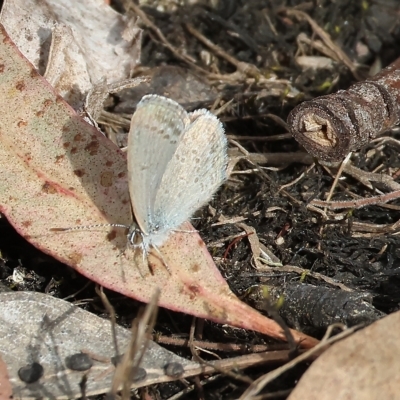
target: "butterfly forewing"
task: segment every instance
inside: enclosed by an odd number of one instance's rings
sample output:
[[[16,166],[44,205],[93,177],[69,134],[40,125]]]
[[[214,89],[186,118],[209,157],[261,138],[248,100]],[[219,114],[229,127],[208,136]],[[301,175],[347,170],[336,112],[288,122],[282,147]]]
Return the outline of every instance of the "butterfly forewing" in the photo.
[[[152,227],[158,223],[154,221],[154,204],[164,173],[176,150],[180,141],[181,137],[190,121],[187,113],[179,104],[166,98],[155,95],[143,96],[137,107],[136,111],[132,118],[128,141],[128,172],[129,188],[133,211],[137,223],[143,233],[147,234]]]
[[[177,228],[192,215],[195,211],[208,202],[216,191],[226,178],[227,154],[227,142],[222,125],[216,117],[206,110],[199,110],[189,115],[191,122],[187,127],[172,158],[167,167],[156,195],[154,206],[155,221],[166,231]]]

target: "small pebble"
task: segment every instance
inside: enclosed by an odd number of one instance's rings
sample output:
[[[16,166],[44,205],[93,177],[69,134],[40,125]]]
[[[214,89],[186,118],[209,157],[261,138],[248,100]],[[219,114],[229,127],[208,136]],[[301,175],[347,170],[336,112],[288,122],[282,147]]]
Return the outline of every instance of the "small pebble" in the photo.
[[[33,363],[20,368],[18,371],[18,375],[21,380],[22,381],[26,383],[32,383],[36,382],[42,377],[44,372],[44,368],[38,363],[35,362]]]
[[[135,374],[132,378],[131,376],[133,382],[137,382],[141,381],[145,379],[147,375],[147,372],[144,368],[140,367],[136,369]]]
[[[180,377],[184,372],[184,368],[183,368],[182,364],[181,364],[177,362],[173,362],[169,363],[164,366],[164,370],[165,374],[171,377],[176,378]]]
[[[76,353],[76,354],[66,357],[65,362],[66,365],[69,369],[77,371],[85,371],[89,369],[93,366],[93,362],[91,358],[87,354],[83,353]]]

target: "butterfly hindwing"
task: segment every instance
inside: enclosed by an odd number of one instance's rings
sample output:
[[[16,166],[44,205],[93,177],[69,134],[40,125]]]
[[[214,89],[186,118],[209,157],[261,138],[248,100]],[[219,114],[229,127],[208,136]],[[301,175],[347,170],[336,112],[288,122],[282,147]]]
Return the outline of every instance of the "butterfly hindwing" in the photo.
[[[191,122],[187,125],[176,150],[168,164],[163,176],[155,198],[154,209],[155,219],[161,227],[166,230],[175,229],[191,217],[194,212],[209,201],[226,178],[227,156],[227,142],[222,125],[216,116],[205,110],[198,110],[188,115]]]

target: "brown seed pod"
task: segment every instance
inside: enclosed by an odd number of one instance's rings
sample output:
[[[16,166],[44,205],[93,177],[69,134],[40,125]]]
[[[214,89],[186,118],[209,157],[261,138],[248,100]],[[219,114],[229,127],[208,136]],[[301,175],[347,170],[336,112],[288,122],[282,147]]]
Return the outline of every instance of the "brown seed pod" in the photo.
[[[295,139],[312,155],[323,161],[332,162],[341,161],[349,152],[358,150],[381,133],[399,124],[400,120],[400,58],[376,75],[362,82],[356,83],[346,90],[341,90],[336,93],[316,98],[310,101],[305,101],[293,109],[288,116],[288,124]]]

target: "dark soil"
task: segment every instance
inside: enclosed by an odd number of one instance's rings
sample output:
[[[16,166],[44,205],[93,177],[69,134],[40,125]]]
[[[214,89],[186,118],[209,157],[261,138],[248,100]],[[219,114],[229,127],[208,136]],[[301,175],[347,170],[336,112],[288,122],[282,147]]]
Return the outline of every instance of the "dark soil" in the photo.
[[[309,15],[360,68],[360,74],[364,74],[379,61],[385,67],[400,55],[400,6],[396,0],[360,2],[334,1],[220,0],[215,8],[205,5],[179,7],[167,12],[149,6],[141,8],[175,48],[189,58],[206,73],[197,70],[162,45],[154,30],[144,27],[142,65],[151,68],[168,66],[168,73],[150,69],[155,79],[146,90],[161,94],[167,92],[189,109],[221,105],[233,99],[231,106],[220,116],[225,125],[227,134],[252,154],[301,153],[296,163],[283,158],[266,163],[243,159],[236,165],[235,170],[249,173],[234,174],[210,204],[217,213],[212,217],[208,206],[200,211],[194,221],[234,293],[264,313],[267,307],[261,293],[260,285],[268,285],[272,296],[286,296],[281,315],[289,326],[320,337],[332,322],[343,322],[349,325],[371,322],[400,308],[400,239],[396,232],[362,234],[353,229],[353,223],[392,224],[400,219],[400,207],[388,208],[372,206],[347,213],[340,221],[331,212],[327,220],[305,206],[313,197],[322,199],[330,189],[334,178],[319,163],[295,184],[278,193],[280,187],[298,178],[308,167],[312,160],[287,133],[287,129],[278,119],[285,121],[290,110],[301,101],[346,88],[355,81],[354,75],[340,62],[333,62],[332,69],[303,69],[295,62],[299,51],[298,36],[303,33],[312,40],[319,40],[308,23],[289,16],[284,8],[296,7]],[[38,251],[16,234],[4,218],[0,224],[2,231],[0,277],[3,285],[14,290],[29,290],[45,292],[61,298],[71,295],[87,283],[85,278]],[[300,271],[279,268],[255,269],[248,240],[244,239],[231,245],[227,241],[222,248],[214,245],[222,238],[242,232],[235,224],[211,227],[221,214],[227,218],[246,217],[245,223],[255,229],[261,243],[283,264],[311,271],[303,280]],[[353,165],[370,172],[380,165],[379,172],[394,175],[400,168],[398,150],[388,144],[375,151],[373,158],[367,154],[375,145],[369,145],[353,157]],[[230,329],[205,320],[202,339],[214,342],[257,344],[269,343],[268,338],[256,333]],[[238,398],[247,386],[228,377],[203,385],[204,394],[193,392],[184,398],[231,399]],[[275,76],[278,83],[268,83],[245,73],[228,77],[238,69],[208,48],[190,33],[186,24],[193,27],[209,40],[237,60],[256,67],[264,78]],[[156,331],[161,335],[188,334],[193,317],[160,309]],[[268,385],[269,399],[284,399],[308,367],[302,365]],[[136,313],[139,303],[108,291],[109,299],[115,308],[121,325],[129,326]],[[116,113],[134,111],[134,94],[128,92],[113,96],[107,104],[107,110]],[[335,191],[334,199],[347,199],[344,187],[361,196],[372,196],[373,192],[351,177],[347,177]],[[181,382],[147,388],[153,398],[167,398],[185,388]],[[98,314],[101,306],[92,283],[73,300],[94,298],[84,307]],[[24,282],[10,284],[8,278],[17,267],[26,272]],[[311,273],[318,273],[354,290],[350,296],[336,285],[318,278]],[[244,374],[255,379],[274,367],[247,369]],[[304,55],[324,55],[304,44]],[[191,357],[188,349],[169,347],[181,355]],[[112,6],[123,12],[122,2],[116,0]],[[398,131],[388,133],[396,138]],[[222,358],[233,354],[221,353]],[[390,204],[400,206],[399,200]]]

